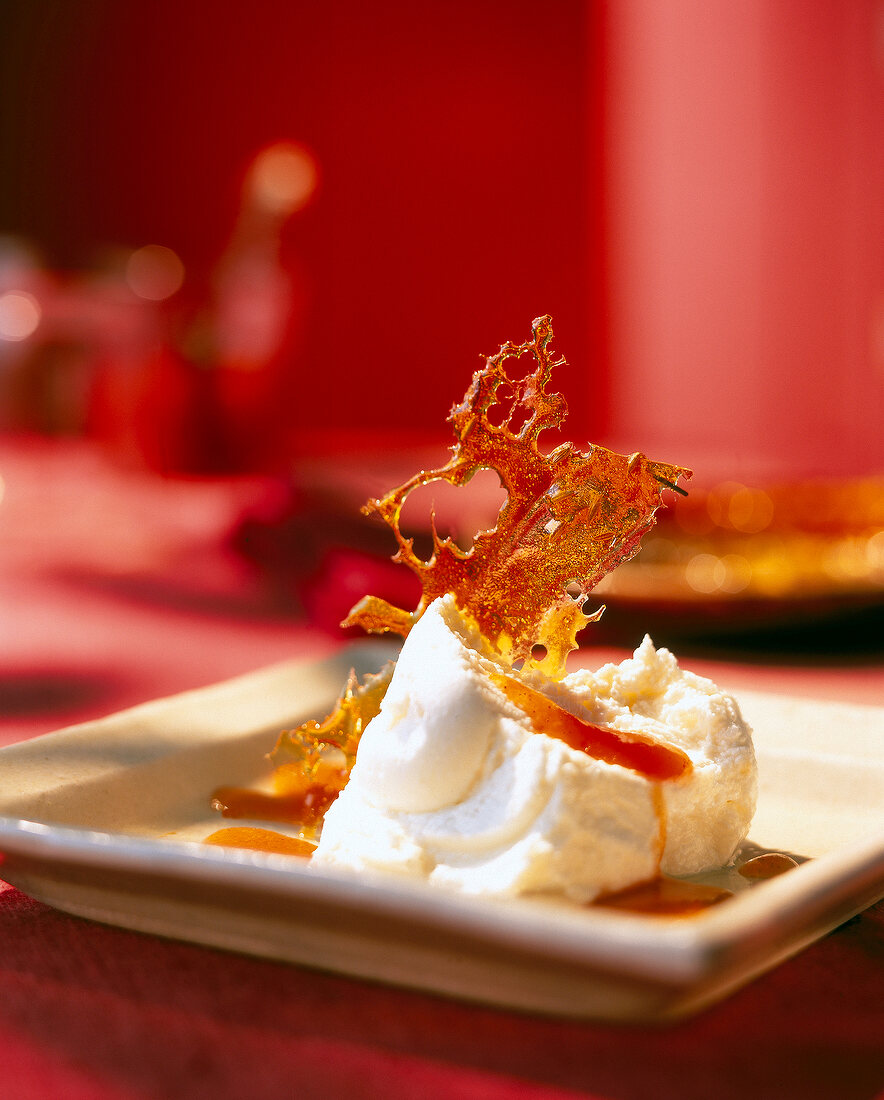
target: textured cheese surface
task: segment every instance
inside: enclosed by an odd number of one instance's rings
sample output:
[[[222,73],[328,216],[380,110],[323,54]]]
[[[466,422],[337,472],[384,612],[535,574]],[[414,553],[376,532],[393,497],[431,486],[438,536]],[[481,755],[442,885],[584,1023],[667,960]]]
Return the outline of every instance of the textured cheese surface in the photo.
[[[686,751],[694,767],[685,777],[657,784],[624,767],[601,762],[533,728],[530,717],[502,694],[490,674],[513,671],[496,662],[461,618],[451,597],[444,597],[425,611],[405,642],[380,712],[364,732],[349,784],[327,813],[314,864],[389,871],[420,877],[470,893],[500,896],[537,891],[561,892],[580,902],[650,879],[658,873],[691,874],[725,863],[748,830],[755,804],[755,764],[750,734],[735,702],[707,680],[680,670],[674,657],[646,639],[631,659],[593,672],[579,671],[556,683],[534,674],[525,681],[586,721],[626,731],[638,731]]]

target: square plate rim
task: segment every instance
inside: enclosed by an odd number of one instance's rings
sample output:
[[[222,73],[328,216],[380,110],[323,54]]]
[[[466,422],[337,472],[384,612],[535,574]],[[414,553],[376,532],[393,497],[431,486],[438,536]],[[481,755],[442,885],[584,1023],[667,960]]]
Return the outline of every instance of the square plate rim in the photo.
[[[208,890],[234,885],[291,899],[318,898],[325,904],[389,915],[407,913],[429,926],[442,926],[450,933],[506,944],[515,949],[590,967],[602,966],[632,976],[685,988],[738,965],[761,972],[771,936],[780,943],[776,963],[884,896],[884,833],[817,858],[785,876],[764,883],[689,921],[662,920],[625,913],[538,904],[533,899],[498,901],[468,897],[421,882],[412,882],[381,874],[368,876],[293,866],[284,856],[208,849],[196,842],[164,840],[0,815],[0,879],[31,882],[52,867],[74,867],[199,881]],[[377,657],[385,650],[373,642],[360,642],[314,661],[295,658],[205,687],[143,703],[96,720],[75,725],[0,749],[0,759],[51,748],[55,739],[72,733],[88,737],[90,731],[110,732],[116,725],[185,700],[196,701],[230,689],[241,689],[279,672],[349,664],[358,651]],[[745,692],[757,697],[792,699],[779,693]],[[202,944],[207,940],[182,935],[178,937]],[[558,938],[540,934],[553,926]],[[856,705],[877,713],[882,708]]]

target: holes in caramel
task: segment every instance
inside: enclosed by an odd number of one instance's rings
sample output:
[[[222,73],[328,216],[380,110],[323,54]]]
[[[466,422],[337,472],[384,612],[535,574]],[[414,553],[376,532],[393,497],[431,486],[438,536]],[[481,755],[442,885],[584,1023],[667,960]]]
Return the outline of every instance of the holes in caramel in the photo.
[[[499,430],[505,427],[513,411],[514,404],[516,400],[516,393],[511,386],[504,384],[497,388],[494,402],[489,405],[487,413],[488,423],[494,428]]]
[[[514,407],[507,421],[507,429],[515,436],[519,436],[527,423],[533,418],[533,411],[524,407],[521,404]]]
[[[511,677],[492,673],[491,680],[503,691],[507,698],[528,715],[535,730],[556,738],[598,760],[625,767],[653,781],[678,778],[693,769],[689,757],[679,749],[656,742],[640,735],[606,728],[586,722],[567,711],[542,693]]]
[[[423,562],[431,561],[434,551],[432,532],[434,522],[440,540],[444,541],[447,537],[464,553],[469,552],[478,533],[492,529],[502,508],[508,499],[497,472],[489,468],[481,468],[465,484],[457,486],[444,479],[437,479],[417,488],[404,503],[401,516],[401,529],[404,537],[413,539],[414,554]]]
[[[524,351],[519,354],[509,356],[507,364],[507,375],[514,382],[520,382],[525,380],[536,371],[537,364],[532,355]]]

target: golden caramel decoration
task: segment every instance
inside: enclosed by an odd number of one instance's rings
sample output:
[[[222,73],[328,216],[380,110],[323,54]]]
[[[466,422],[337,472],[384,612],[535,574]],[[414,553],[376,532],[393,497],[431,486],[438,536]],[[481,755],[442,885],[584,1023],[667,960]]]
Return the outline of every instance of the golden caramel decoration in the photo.
[[[452,592],[461,611],[470,615],[491,647],[510,662],[520,660],[554,678],[563,675],[566,655],[577,646],[576,633],[600,614],[586,615],[581,608],[591,590],[606,574],[637,553],[642,536],[652,527],[664,488],[677,489],[678,478],[691,476],[687,469],[650,461],[639,452],[627,457],[593,444],[585,453],[566,443],[547,455],[537,448],[540,432],[560,427],[568,411],[563,396],[546,392],[552,368],[565,362],[551,359],[552,322],[548,315],[533,320],[532,339],[518,346],[508,342],[476,372],[463,401],[449,415],[457,440],[447,465],[415,474],[408,482],[364,506],[366,514],[377,513],[391,527],[399,547],[395,559],[409,566],[422,582],[423,594],[417,609],[411,614],[370,596],[353,607],[343,626],[359,625],[370,632],[394,632],[404,635],[433,599]],[[428,561],[421,560],[399,527],[403,503],[414,489],[440,479],[461,487],[481,469],[494,469],[508,494],[494,529],[477,533],[470,551],[463,551],[449,538],[441,539],[433,526],[433,553]],[[528,355],[534,356],[536,367],[520,379],[507,375],[506,361]],[[502,423],[492,423],[492,410],[501,416]],[[513,396],[508,412],[502,402]]]
[[[582,609],[589,592],[606,574],[637,553],[642,536],[652,527],[664,487],[679,491],[678,479],[691,476],[687,469],[649,461],[643,454],[624,456],[594,445],[585,453],[566,443],[546,455],[537,448],[540,433],[560,426],[568,412],[564,397],[546,391],[552,369],[565,361],[551,359],[552,319],[546,315],[533,321],[531,340],[519,346],[508,342],[477,371],[463,400],[449,415],[457,440],[447,465],[420,473],[362,510],[379,514],[392,529],[399,547],[395,559],[409,566],[422,582],[423,596],[412,613],[368,595],[351,610],[343,626],[357,625],[371,633],[393,632],[405,636],[432,600],[450,592],[496,654],[558,679],[581,628],[600,617],[603,608],[588,616]],[[353,673],[333,712],[322,722],[311,721],[281,735],[269,758],[274,765],[273,792],[219,787],[212,803],[226,817],[283,820],[302,829],[296,845],[312,844],[327,809],[347,783],[364,728],[378,712],[393,671],[393,663],[359,685]],[[508,495],[493,529],[476,533],[471,550],[463,551],[448,538],[440,539],[433,523],[433,552],[428,562],[419,558],[399,527],[402,508],[411,491],[436,480],[462,487],[481,469],[494,469]],[[610,751],[637,753],[636,747],[610,746],[613,734],[562,715],[554,720],[560,735],[577,737],[581,748],[602,740]],[[278,842],[242,831],[223,830],[209,842],[261,847]],[[520,379],[507,375],[506,361],[532,355],[536,367]],[[545,724],[550,725],[553,705],[545,701]],[[530,689],[512,682],[522,698]]]
[[[274,766],[271,790],[226,786],[215,789],[212,796],[212,807],[226,818],[253,819],[287,823],[299,827],[298,854],[310,854],[326,811],[347,784],[363,729],[378,712],[392,675],[393,665],[391,661],[377,675],[368,675],[360,685],[352,671],[345,689],[331,714],[321,722],[309,721],[297,728],[282,733],[269,757]],[[247,829],[225,830],[208,838],[205,842],[281,851],[280,846],[271,847],[249,835]],[[286,851],[295,851],[290,843]]]
[[[358,626],[369,633],[394,633],[406,637],[417,618],[417,614],[407,612],[379,597],[368,595],[356,603],[342,623],[342,627]]]
[[[276,769],[274,779],[281,794],[288,787],[287,776],[291,775],[293,782],[300,782],[298,777],[315,778],[329,786],[332,775],[338,774],[341,789],[345,784],[354,760],[363,729],[378,712],[393,673],[394,664],[390,661],[377,675],[368,675],[361,685],[352,670],[343,694],[339,699],[333,712],[321,722],[310,721],[291,731],[283,731],[269,756]]]

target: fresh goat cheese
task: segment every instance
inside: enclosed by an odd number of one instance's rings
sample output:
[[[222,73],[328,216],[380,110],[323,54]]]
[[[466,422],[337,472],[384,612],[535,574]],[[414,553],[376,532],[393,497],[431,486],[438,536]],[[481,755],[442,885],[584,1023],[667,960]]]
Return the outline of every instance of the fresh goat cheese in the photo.
[[[516,673],[492,653],[449,595],[434,601],[414,626],[403,647],[381,709],[363,733],[349,783],[327,812],[313,862],[319,866],[373,869],[419,877],[472,894],[506,896],[534,892],[557,892],[583,903],[653,878],[660,872],[685,876],[725,864],[747,832],[755,807],[756,771],[751,735],[734,700],[705,679],[681,670],[672,654],[645,639],[631,659],[590,672],[578,671],[556,683],[536,672]],[[583,722],[678,750],[690,759],[682,775],[660,781],[620,763],[606,762],[547,733],[503,686],[515,678]]]

